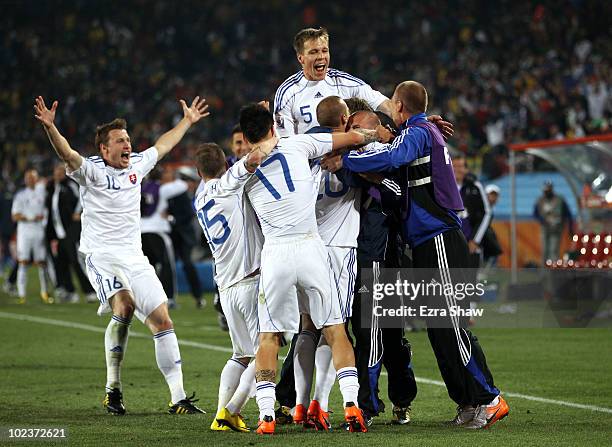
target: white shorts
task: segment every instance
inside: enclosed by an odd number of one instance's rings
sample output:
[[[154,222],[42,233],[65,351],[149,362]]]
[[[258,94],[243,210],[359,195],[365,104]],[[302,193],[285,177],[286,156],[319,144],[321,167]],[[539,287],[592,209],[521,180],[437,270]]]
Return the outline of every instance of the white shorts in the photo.
[[[328,246],[327,249],[329,254],[338,293],[342,315],[345,322],[351,317],[355,283],[357,271],[356,254],[356,248],[352,247],[340,247]]]
[[[42,262],[46,260],[45,236],[44,231],[18,231],[17,234],[16,243],[17,259],[20,261],[30,261],[31,258],[35,262]]]
[[[258,334],[259,330],[257,312],[257,301],[259,286],[259,275],[244,279],[232,286],[219,292],[222,309],[227,321],[228,326],[233,349],[233,358],[254,357],[258,343]]]
[[[319,328],[343,323],[341,308],[327,249],[317,233],[295,237],[279,238],[265,241],[261,255],[261,274],[258,310],[260,332],[297,333],[299,329],[300,312],[309,314],[315,326]],[[298,303],[298,292],[300,297],[300,303]]]
[[[86,255],[85,262],[88,277],[98,297],[100,304],[98,311],[98,316],[112,311],[108,299],[121,290],[127,290],[131,292],[135,303],[135,315],[142,323],[160,305],[167,302],[167,297],[154,269],[143,254],[118,256],[112,253],[105,253],[98,252]]]

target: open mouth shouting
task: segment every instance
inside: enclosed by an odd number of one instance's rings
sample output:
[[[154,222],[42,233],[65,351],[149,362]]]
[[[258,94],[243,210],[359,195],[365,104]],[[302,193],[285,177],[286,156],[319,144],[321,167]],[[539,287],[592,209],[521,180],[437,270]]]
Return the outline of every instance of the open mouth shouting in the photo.
[[[314,71],[315,73],[318,78],[322,78],[325,76],[327,69],[327,63],[323,62],[318,62],[320,63],[316,63],[313,65]]]
[[[131,151],[130,149],[123,149],[121,153],[121,159],[122,163],[127,164],[129,164]]]

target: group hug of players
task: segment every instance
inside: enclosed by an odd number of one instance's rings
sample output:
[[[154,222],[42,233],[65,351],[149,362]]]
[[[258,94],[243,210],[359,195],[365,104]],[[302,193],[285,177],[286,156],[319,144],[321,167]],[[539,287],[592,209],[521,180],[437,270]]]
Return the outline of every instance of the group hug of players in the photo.
[[[266,104],[252,104],[241,108],[240,128],[251,151],[228,168],[223,150],[214,143],[201,144],[194,162],[203,181],[193,204],[215,260],[215,277],[235,352],[221,372],[217,413],[210,428],[214,430],[249,431],[240,413],[254,390],[260,415],[256,433],[274,434],[276,424],[290,421],[321,430],[330,430],[328,396],[337,378],[342,397],[346,430],[366,433],[371,420],[385,409],[378,395],[378,379],[383,364],[387,370],[394,422],[404,424],[410,421],[410,404],[417,394],[410,349],[401,328],[379,329],[373,317],[371,327],[362,327],[361,294],[373,290],[372,284],[383,281],[380,269],[399,266],[399,250],[405,243],[412,249],[412,267],[435,269],[442,285],[452,285],[451,269],[468,266],[468,250],[458,215],[463,207],[444,140],[453,127],[438,117],[426,117],[427,93],[422,85],[413,81],[400,82],[390,100],[356,77],[329,67],[329,36],[325,29],[304,29],[295,36],[294,47],[302,69],[278,87],[271,113]],[[105,336],[107,375],[105,406],[109,412],[124,415],[120,371],[133,314],[149,327],[154,337],[157,363],[171,391],[170,414],[202,412],[183,390],[180,354],[162,286],[142,253],[139,228],[140,182],[159,160],[177,144],[191,125],[208,115],[204,101],[196,98],[189,108],[182,100],[184,119],[158,139],[153,147],[135,155],[124,122],[99,126],[96,140],[100,156],[84,158],[72,149],[53,124],[57,102],[49,110],[39,96],[34,109],[56,151],[67,166],[67,174],[79,183],[83,212],[80,250],[85,254],[88,277],[100,300],[99,313],[113,312]],[[506,416],[510,410],[495,385],[478,341],[458,318],[450,317],[447,327],[428,327],[428,335],[450,396],[459,408],[452,423],[469,428],[486,428]],[[290,341],[292,346],[276,386],[279,348]],[[452,293],[440,297],[449,308],[457,303]],[[356,346],[349,341],[349,319]],[[317,377],[311,401],[313,374]]]

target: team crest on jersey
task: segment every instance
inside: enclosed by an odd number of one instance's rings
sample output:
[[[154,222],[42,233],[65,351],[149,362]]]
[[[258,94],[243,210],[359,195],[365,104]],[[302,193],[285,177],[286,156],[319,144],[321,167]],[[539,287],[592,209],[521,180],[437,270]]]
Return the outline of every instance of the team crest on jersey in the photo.
[[[137,175],[135,173],[131,173],[129,176],[129,179],[132,184],[136,184],[137,180]]]

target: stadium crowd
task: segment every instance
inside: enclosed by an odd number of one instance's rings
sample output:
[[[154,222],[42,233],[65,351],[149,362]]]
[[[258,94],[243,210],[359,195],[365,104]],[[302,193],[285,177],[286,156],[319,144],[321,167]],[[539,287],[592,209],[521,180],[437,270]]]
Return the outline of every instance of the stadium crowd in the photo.
[[[239,107],[250,100],[270,98],[279,83],[298,68],[292,49],[286,43],[301,26],[325,25],[334,37],[332,65],[358,75],[388,96],[397,82],[407,76],[429,86],[433,112],[439,112],[457,124],[452,144],[473,159],[492,151],[504,155],[503,144],[527,140],[569,137],[608,131],[612,114],[611,96],[610,42],[602,31],[612,13],[610,1],[512,2],[446,1],[443,8],[429,3],[391,2],[382,10],[373,2],[350,8],[343,2],[277,1],[234,5],[189,0],[179,3],[137,0],[122,4],[119,15],[105,1],[77,1],[65,2],[7,2],[12,12],[3,18],[4,33],[0,45],[0,60],[5,68],[0,75],[0,163],[2,183],[12,182],[29,164],[51,173],[53,156],[31,113],[31,99],[38,94],[61,100],[59,123],[75,146],[85,153],[94,153],[93,132],[95,125],[121,115],[127,119],[137,149],[145,149],[164,129],[181,119],[173,98],[190,97],[203,90],[218,119],[194,131],[171,158],[173,162],[192,158],[196,141],[225,139],[236,120]],[[493,178],[504,173],[504,162],[483,165],[486,175]]]

